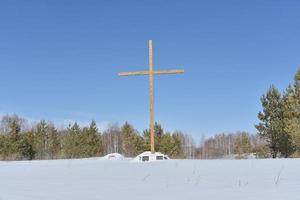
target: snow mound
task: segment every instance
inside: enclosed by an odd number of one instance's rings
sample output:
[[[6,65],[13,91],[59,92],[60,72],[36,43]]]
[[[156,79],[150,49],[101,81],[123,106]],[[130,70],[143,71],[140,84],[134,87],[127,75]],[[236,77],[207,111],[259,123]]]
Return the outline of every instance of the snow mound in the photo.
[[[145,151],[134,158],[134,161],[140,162],[157,161],[165,160],[169,160],[169,157],[167,155],[163,154],[160,152],[151,153],[150,151]]]
[[[109,160],[123,160],[124,158],[124,156],[118,153],[112,153],[108,154],[102,158]]]

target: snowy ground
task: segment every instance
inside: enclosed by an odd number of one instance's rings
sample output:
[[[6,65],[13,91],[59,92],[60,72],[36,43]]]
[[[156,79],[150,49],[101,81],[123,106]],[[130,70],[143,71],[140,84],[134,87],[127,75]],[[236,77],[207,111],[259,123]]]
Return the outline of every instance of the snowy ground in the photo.
[[[144,199],[159,200],[217,200],[249,200],[269,199],[276,200],[300,200],[300,159],[252,160],[173,160],[161,162],[143,163],[136,163],[128,160],[112,161],[96,158],[94,159],[70,160],[41,161],[0,162],[0,200],[101,200],[140,200]]]

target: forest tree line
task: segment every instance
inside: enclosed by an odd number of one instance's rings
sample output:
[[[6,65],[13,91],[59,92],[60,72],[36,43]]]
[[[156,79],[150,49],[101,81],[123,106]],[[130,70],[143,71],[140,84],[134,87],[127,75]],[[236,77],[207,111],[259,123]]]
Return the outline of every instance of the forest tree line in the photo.
[[[258,114],[259,123],[255,125],[258,134],[251,134],[246,132],[226,133],[221,133],[207,138],[202,137],[200,141],[196,141],[191,135],[178,131],[171,132],[165,131],[159,123],[155,123],[155,149],[174,158],[205,159],[228,158],[247,158],[250,156],[261,158],[275,157],[300,157],[300,69],[294,77],[294,82],[287,87],[285,91],[281,93],[273,84],[261,98],[262,110]],[[44,120],[30,124],[24,119],[16,115],[7,115],[0,118],[0,160],[7,160],[57,159],[72,158],[80,158],[102,156],[111,153],[117,152],[129,157],[133,157],[144,151],[148,151],[150,147],[149,129],[145,129],[141,134],[128,121],[121,126],[114,124],[109,125],[107,129],[101,132],[98,129],[95,121],[93,121],[87,126],[82,127],[77,123],[70,123],[67,128],[58,128],[52,123]]]
[[[21,160],[44,159],[82,158],[89,157],[102,156],[111,153],[117,152],[129,157],[133,157],[145,151],[149,151],[150,143],[149,130],[144,130],[141,135],[132,125],[127,122],[120,127],[116,124],[111,124],[106,130],[101,133],[98,129],[95,121],[93,121],[87,126],[82,127],[77,123],[69,124],[67,128],[57,129],[53,123],[42,120],[38,123],[28,124],[26,120],[16,115],[8,115],[2,117],[0,123],[0,160]],[[155,147],[157,151],[160,151],[174,158],[182,158],[186,157],[185,152],[188,148],[189,144],[187,143],[189,136],[178,131],[172,133],[164,131],[160,124],[155,123]]]
[[[111,153],[117,152],[129,157],[133,157],[145,151],[149,151],[150,143],[149,130],[144,130],[142,134],[137,131],[132,125],[127,122],[120,127],[116,124],[109,125],[107,129],[102,132],[98,130],[95,120],[87,126],[82,127],[77,123],[69,124],[67,128],[56,128],[54,124],[45,120],[32,124],[28,124],[26,120],[16,115],[8,115],[2,117],[0,121],[0,160],[17,160],[50,159],[79,158],[102,156]],[[174,158],[205,159],[221,158],[236,154],[242,157],[256,151],[254,147],[258,139],[250,134],[245,132],[241,132],[229,134],[220,134],[206,139],[202,138],[201,142],[197,144],[192,136],[176,130],[172,133],[165,131],[159,123],[155,123],[155,149]]]

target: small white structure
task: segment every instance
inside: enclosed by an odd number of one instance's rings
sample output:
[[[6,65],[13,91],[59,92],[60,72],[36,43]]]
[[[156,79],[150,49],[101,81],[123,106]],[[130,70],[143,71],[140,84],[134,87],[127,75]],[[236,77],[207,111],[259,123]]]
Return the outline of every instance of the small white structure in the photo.
[[[163,154],[160,152],[151,153],[150,151],[145,151],[147,152],[144,152],[138,155],[138,156],[133,160],[142,162],[155,161],[168,160],[170,159],[167,155]]]
[[[108,155],[104,156],[104,159],[111,160],[123,160],[124,158],[124,156],[118,153],[109,153],[111,154],[106,154]]]

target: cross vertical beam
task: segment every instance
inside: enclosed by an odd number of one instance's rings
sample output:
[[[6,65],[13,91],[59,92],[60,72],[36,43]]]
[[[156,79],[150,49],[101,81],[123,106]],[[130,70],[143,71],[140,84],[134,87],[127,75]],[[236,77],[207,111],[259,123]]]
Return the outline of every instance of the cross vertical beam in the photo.
[[[149,83],[150,103],[150,147],[151,153],[155,153],[155,144],[154,137],[155,139],[154,122],[154,104],[153,85],[153,77],[154,75],[173,74],[180,74],[184,73],[184,70],[165,70],[153,71],[153,63],[152,44],[152,40],[149,40],[149,70],[147,71],[143,71],[125,72],[121,72],[117,74],[120,76],[134,76],[145,75],[149,75]]]
[[[150,139],[151,153],[155,153],[154,142],[154,103],[153,86],[153,64],[152,47],[152,40],[149,40],[149,83],[150,91],[149,89],[150,95]]]

